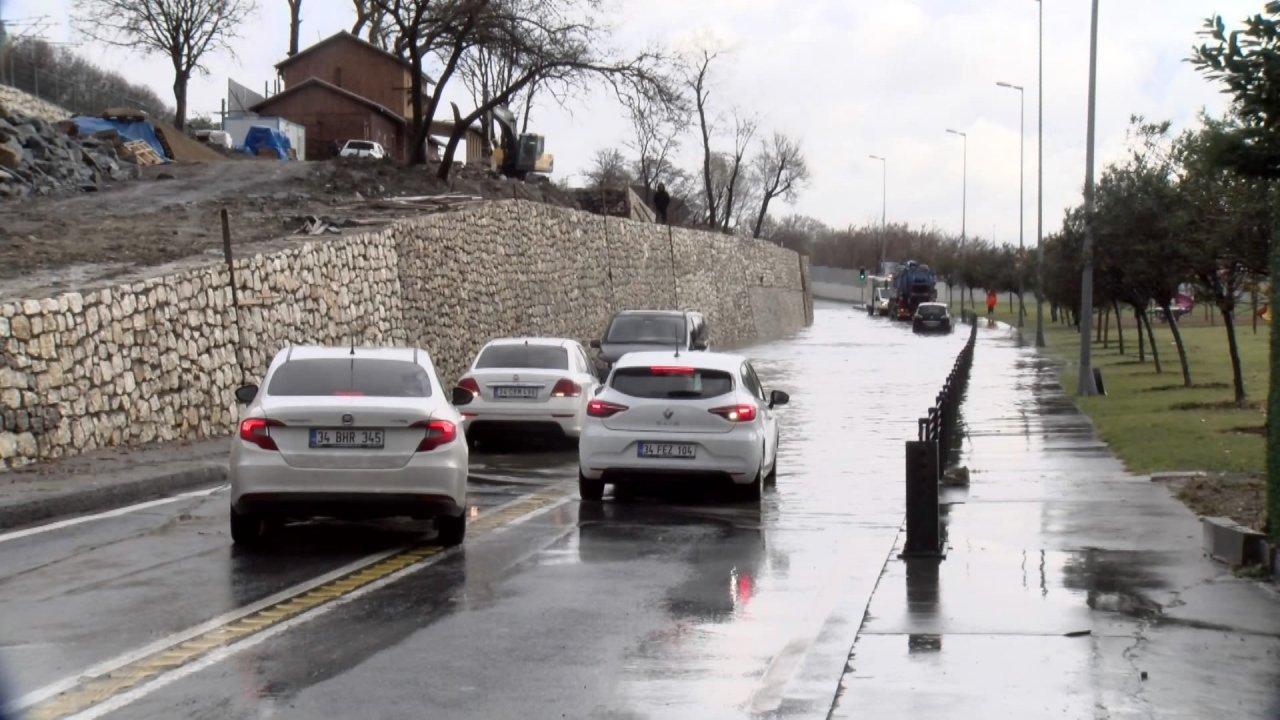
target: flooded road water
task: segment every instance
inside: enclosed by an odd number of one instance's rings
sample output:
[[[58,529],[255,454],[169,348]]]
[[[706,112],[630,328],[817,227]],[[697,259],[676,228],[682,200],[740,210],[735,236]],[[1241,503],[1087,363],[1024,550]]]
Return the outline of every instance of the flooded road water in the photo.
[[[939,388],[963,341],[962,334],[926,337],[846,307],[818,303],[815,324],[791,339],[746,349],[768,389],[786,389],[779,481],[757,508],[736,503],[720,490],[669,486],[585,505],[577,499],[573,453],[473,455],[472,531],[463,549],[428,550],[401,561],[400,549],[417,543],[413,526],[311,525],[289,528],[267,553],[252,555],[233,550],[226,534],[226,491],[149,511],[0,545],[0,647],[12,694],[47,717],[85,708],[94,717],[739,717],[747,715],[825,717],[865,610],[892,548],[903,516],[903,445]],[[389,555],[314,610],[294,612],[302,592]]]

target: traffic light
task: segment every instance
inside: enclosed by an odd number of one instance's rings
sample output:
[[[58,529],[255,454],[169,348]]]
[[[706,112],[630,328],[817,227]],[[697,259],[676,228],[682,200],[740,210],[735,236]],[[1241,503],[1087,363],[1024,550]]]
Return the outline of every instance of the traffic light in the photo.
[[[867,272],[865,267],[859,269],[859,278],[860,282],[866,282]]]

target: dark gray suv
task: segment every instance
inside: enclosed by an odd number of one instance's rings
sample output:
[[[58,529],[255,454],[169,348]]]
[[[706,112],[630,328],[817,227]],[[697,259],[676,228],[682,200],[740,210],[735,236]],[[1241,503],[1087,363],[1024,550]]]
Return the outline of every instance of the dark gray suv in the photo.
[[[601,340],[591,340],[591,347],[598,350],[598,360],[604,373],[624,354],[638,351],[707,350],[710,346],[708,325],[701,313],[689,311],[629,310],[617,313],[613,316]]]

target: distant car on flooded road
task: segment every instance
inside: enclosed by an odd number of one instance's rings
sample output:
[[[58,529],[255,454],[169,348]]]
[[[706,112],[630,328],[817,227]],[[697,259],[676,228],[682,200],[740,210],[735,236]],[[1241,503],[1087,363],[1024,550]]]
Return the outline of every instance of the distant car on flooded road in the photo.
[[[790,400],[783,391],[766,392],[750,362],[740,355],[700,352],[641,352],[627,354],[618,361],[601,392],[590,400],[579,446],[579,488],[583,500],[601,500],[605,485],[648,481],[664,477],[683,482],[730,480],[745,500],[759,501],[763,486],[776,481],[779,431],[774,409]]]
[[[947,333],[952,332],[952,317],[946,304],[935,302],[919,303],[912,319],[913,332],[920,333],[936,332]]]
[[[469,454],[459,428],[462,418],[453,405],[470,402],[471,394],[459,391],[452,397],[442,389],[427,352],[412,348],[290,347],[276,354],[260,387],[248,384],[236,390],[236,399],[244,405],[237,438],[232,438],[229,469],[231,488],[230,531],[235,544],[253,546],[285,520],[321,517],[357,518],[403,516],[435,519],[440,542],[455,546],[464,540]]]
[[[486,432],[523,432],[548,430],[565,438],[577,439],[586,416],[586,404],[600,383],[584,347],[576,340],[557,338],[504,338],[492,340],[481,349],[458,386],[474,394],[474,400],[462,411],[464,428],[469,440]]]
[[[591,346],[599,350],[599,357],[605,372],[624,355],[631,352],[654,351],[706,351],[710,346],[708,325],[702,313],[688,311],[628,310],[617,313],[613,316],[601,340],[591,342]]]

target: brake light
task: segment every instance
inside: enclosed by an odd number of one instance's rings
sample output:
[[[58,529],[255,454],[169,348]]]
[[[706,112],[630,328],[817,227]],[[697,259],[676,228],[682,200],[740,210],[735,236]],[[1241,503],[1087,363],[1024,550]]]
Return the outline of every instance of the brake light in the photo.
[[[415,452],[427,452],[454,441],[457,436],[457,430],[455,424],[446,420],[431,420],[414,423],[409,427],[424,429],[426,434],[417,447]]]
[[[601,400],[592,400],[588,402],[587,413],[590,417],[606,418],[629,409],[628,406]]]
[[[694,367],[664,366],[651,366],[649,369],[650,374],[654,376],[693,376],[695,371]]]
[[[459,381],[458,386],[471,392],[475,395],[479,396],[481,391],[477,381],[473,378],[469,377],[465,377]]]
[[[270,436],[269,427],[283,427],[284,423],[277,420],[262,418],[246,418],[240,423],[239,430],[240,438],[265,450],[278,451],[276,443]]]
[[[334,396],[343,397],[363,397],[365,393],[359,390],[335,390],[333,393]]]
[[[568,397],[577,397],[581,395],[582,387],[567,378],[559,380],[554,386],[550,396],[559,398]]]
[[[740,404],[710,409],[709,412],[720,416],[732,422],[748,422],[753,421],[756,417],[756,407],[752,404]]]

